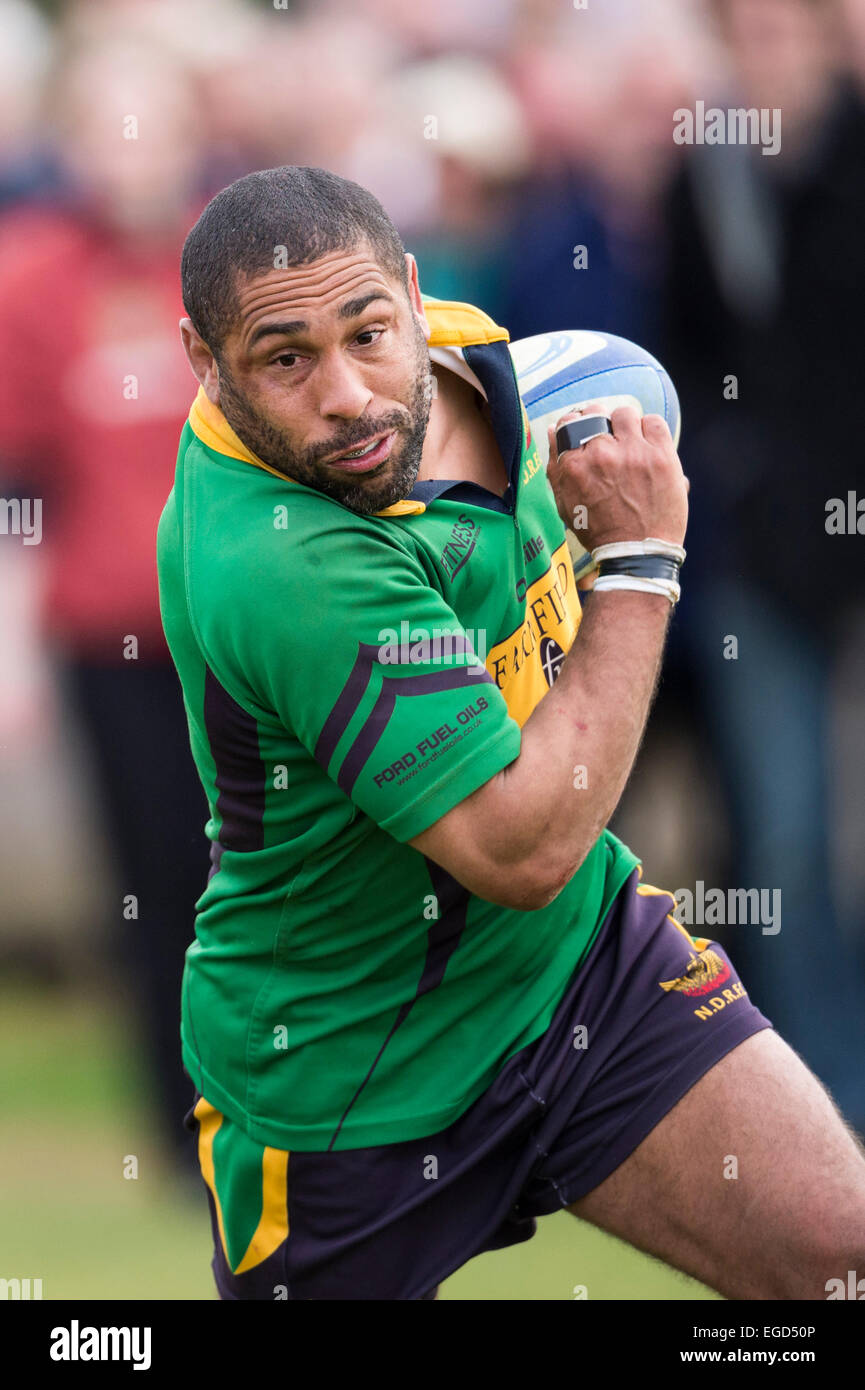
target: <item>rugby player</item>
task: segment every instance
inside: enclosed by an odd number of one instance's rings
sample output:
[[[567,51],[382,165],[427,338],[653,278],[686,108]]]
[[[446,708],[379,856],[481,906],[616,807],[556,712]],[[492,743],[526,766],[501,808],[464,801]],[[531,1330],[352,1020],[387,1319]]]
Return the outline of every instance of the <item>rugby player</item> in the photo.
[[[186,1123],[195,1133],[213,1221],[216,1288],[223,1299],[431,1299],[446,1277],[476,1254],[529,1239],[539,1216],[564,1208],[733,1298],[824,1298],[826,1281],[865,1264],[865,1166],[862,1149],[825,1090],[751,1002],[724,949],[675,923],[672,896],[643,882],[640,860],[606,828],[631,770],[651,703],[675,593],[651,582],[593,591],[580,610],[564,527],[585,507],[584,546],[655,539],[680,547],[687,521],[687,485],[665,421],[618,408],[609,434],[539,464],[502,329],[479,309],[422,295],[416,265],[379,203],[365,190],[322,169],[287,167],[246,175],[213,198],[188,236],[183,255],[184,345],[199,388],[180,442],[176,479],[159,527],[158,562],[164,628],[183,688],[193,752],[208,800],[212,866],[186,959],[181,1050],[195,1089]]]

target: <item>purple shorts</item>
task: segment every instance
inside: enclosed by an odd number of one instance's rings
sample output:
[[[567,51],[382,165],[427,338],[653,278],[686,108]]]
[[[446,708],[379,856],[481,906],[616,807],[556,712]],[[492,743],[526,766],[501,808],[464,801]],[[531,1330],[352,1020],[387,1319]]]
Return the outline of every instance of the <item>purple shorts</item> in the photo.
[[[478,1254],[527,1240],[536,1232],[536,1219],[571,1204],[591,1191],[622,1163],[686,1092],[730,1050],[770,1023],[753,1005],[721,945],[691,936],[671,918],[672,895],[642,884],[636,869],[616,897],[586,960],[575,974],[544,1035],[512,1056],[483,1095],[448,1129],[419,1139],[340,1152],[284,1152],[257,1145],[197,1094],[185,1124],[197,1133],[214,1234],[214,1276],[222,1299],[432,1299],[440,1282]],[[230,1240],[232,1201],[261,1216],[250,1242]],[[221,1181],[220,1164],[229,1164],[234,1143],[236,1170]]]

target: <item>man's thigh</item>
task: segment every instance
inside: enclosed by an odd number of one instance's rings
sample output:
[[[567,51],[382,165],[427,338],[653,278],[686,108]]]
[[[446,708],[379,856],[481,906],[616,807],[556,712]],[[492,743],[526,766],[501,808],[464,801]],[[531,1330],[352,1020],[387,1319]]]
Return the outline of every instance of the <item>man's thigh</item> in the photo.
[[[731,1299],[822,1299],[829,1279],[845,1279],[850,1268],[865,1274],[865,1155],[821,1084],[777,1033],[766,1029],[750,1036],[715,1064],[679,1101],[617,1169],[567,1210],[691,1275]]]

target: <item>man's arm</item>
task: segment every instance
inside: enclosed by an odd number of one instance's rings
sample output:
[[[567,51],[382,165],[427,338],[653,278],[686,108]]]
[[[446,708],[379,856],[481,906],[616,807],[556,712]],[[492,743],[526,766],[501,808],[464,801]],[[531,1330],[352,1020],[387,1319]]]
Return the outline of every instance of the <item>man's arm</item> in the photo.
[[[656,684],[671,606],[665,596],[625,591],[594,593],[588,600],[578,632],[555,683],[524,725],[519,757],[410,843],[442,866],[473,893],[502,906],[530,909],[543,907],[558,894],[580,866],[615,809],[636,757]],[[626,406],[612,414],[614,436],[600,436],[582,448],[557,457],[553,431],[548,474],[562,519],[569,523],[578,502],[587,508],[588,524],[579,537],[588,550],[612,541],[641,540],[650,535],[681,545],[687,520],[687,485],[666,424],[658,415],[640,418],[636,410]]]

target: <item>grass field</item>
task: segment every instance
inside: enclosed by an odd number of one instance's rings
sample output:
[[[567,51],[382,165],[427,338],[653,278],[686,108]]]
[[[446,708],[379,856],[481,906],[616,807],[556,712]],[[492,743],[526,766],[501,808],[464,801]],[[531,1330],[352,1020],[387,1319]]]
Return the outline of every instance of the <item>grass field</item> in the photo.
[[[148,1137],[151,1127],[143,1097],[146,1087],[136,1046],[117,1003],[7,986],[0,994],[0,1094],[3,1098],[0,1143],[0,1278],[41,1278],[44,1299],[213,1299],[210,1227],[203,1185],[199,1197],[172,1178]],[[572,1300],[576,1285],[584,1285],[590,1300],[680,1300],[716,1297],[702,1287],[563,1213],[542,1220],[532,1241],[473,1259],[442,1286],[442,1300]],[[138,1177],[132,1181],[122,1175],[127,1154],[138,1158]]]

